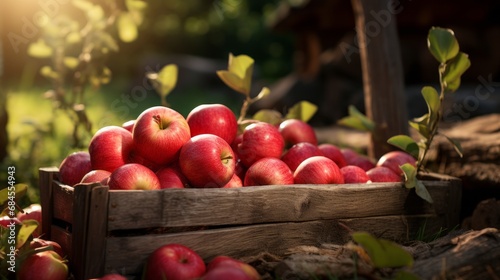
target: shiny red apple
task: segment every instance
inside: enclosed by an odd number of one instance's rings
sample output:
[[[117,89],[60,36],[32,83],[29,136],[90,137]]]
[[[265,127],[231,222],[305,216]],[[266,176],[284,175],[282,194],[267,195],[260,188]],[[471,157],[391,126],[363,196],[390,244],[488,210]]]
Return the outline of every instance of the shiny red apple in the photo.
[[[307,159],[302,162],[297,168],[294,173],[294,180],[295,184],[344,184],[344,179],[340,170],[336,164],[330,159],[326,157],[322,156],[315,156]]]
[[[323,143],[318,146],[319,150],[323,153],[323,155],[329,158],[335,162],[338,166],[340,168],[341,168],[347,165],[346,159],[345,158],[340,149],[336,146],[332,144],[327,143]]]
[[[68,268],[64,260],[56,252],[48,250],[50,251],[44,251],[28,256],[21,264],[18,271],[17,276],[17,280],[67,280],[68,276]]]
[[[291,170],[295,171],[300,164],[302,162],[306,159],[315,156],[323,156],[323,154],[317,146],[307,142],[303,142],[294,145],[289,149],[282,155],[281,160],[286,163]]]
[[[162,106],[157,106],[144,110],[137,118],[133,129],[134,149],[137,153],[147,161],[160,165],[167,165],[173,162],[177,159],[180,149],[191,137],[188,123],[182,115],[176,111],[170,108]]]
[[[382,166],[376,166],[366,172],[372,182],[402,182],[402,177],[394,172],[390,169],[386,167]]]
[[[357,166],[352,165],[348,165],[341,168],[340,169],[341,172],[344,178],[344,182],[345,184],[356,183],[365,183],[371,180],[370,179],[370,178],[363,169]]]
[[[92,170],[86,174],[79,183],[95,183],[99,182],[103,185],[107,185],[111,172],[104,170]]]
[[[196,279],[204,275],[206,268],[204,261],[197,253],[190,248],[180,244],[168,244],[162,246],[157,249],[148,257],[142,279],[147,280],[157,280],[162,279],[175,280]]]
[[[142,165],[134,163],[130,163],[122,166],[118,168],[110,175],[108,183],[110,189],[115,190],[151,190],[160,189],[160,182],[158,178],[154,172],[148,168]]]
[[[84,175],[92,170],[91,158],[89,153],[85,151],[80,151],[72,153],[64,158],[59,167],[59,178],[62,183],[67,185],[72,186],[80,182]]]
[[[305,122],[301,120],[297,119],[287,119],[282,122],[279,126],[279,130],[283,137],[285,142],[285,147],[290,147],[296,144],[303,142],[312,143],[310,144],[316,145],[318,144],[317,137],[315,132],[312,126]]]
[[[235,171],[235,166],[236,162],[234,153],[230,146],[225,140],[218,136],[211,134],[200,134],[193,137],[182,146],[179,157],[179,165],[182,172],[186,177],[192,187],[211,188],[220,188],[227,184],[231,179]]]
[[[65,257],[66,255],[63,250],[59,243],[56,242],[51,240],[46,240],[39,238],[33,238],[31,242],[30,243],[30,248],[33,249],[50,246],[52,246],[52,250],[62,257]]]
[[[198,106],[191,110],[186,119],[189,125],[192,136],[203,134],[213,134],[218,136],[225,140],[227,143],[232,144],[236,136],[238,128],[237,120],[235,114],[227,106],[220,104],[204,104]]]
[[[222,188],[238,188],[243,186],[243,183],[240,177],[235,173],[234,173],[230,181],[223,186]]]
[[[155,172],[160,182],[160,188],[162,189],[173,188],[184,188],[188,185],[188,181],[187,179],[182,173],[179,167],[177,166],[168,166],[161,169]]]
[[[117,168],[127,163],[129,155],[133,147],[134,141],[133,143],[132,134],[127,130],[118,126],[107,126],[100,129],[95,133],[90,141],[89,148],[89,152],[92,166],[92,170],[104,170],[112,172]]]
[[[240,160],[246,167],[250,167],[255,162],[260,159],[268,157],[280,158],[283,152],[284,146],[284,140],[279,131],[274,125],[263,122],[257,122],[259,123],[254,123],[246,127],[243,133],[241,142],[238,146],[237,152]]]
[[[378,160],[377,165],[378,166],[382,166],[386,167],[390,169],[397,174],[403,175],[403,171],[399,167],[405,164],[409,163],[413,165],[414,166],[416,166],[416,160],[414,157],[407,153],[402,151],[392,151],[385,154]]]
[[[293,173],[292,172],[286,163],[279,159],[275,158],[267,157],[269,158],[264,158],[257,161],[248,168],[245,175],[243,184],[246,186],[275,185],[290,185],[294,183]]]

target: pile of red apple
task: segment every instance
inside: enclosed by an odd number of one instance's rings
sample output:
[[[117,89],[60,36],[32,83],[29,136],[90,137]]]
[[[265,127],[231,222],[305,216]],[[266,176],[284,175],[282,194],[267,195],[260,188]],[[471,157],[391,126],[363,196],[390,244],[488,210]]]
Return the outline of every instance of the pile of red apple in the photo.
[[[97,131],[90,142],[88,151],[75,152],[64,159],[60,166],[59,173],[61,182],[70,185],[81,183],[101,182],[113,189],[130,190],[146,190],[189,187],[198,188],[230,188],[266,185],[317,184],[331,184],[385,182],[401,182],[402,172],[399,166],[405,163],[415,164],[415,158],[401,151],[393,151],[380,158],[376,163],[350,149],[340,149],[334,145],[325,143],[319,145],[314,129],[308,124],[298,119],[287,119],[276,125],[257,121],[251,122],[241,132],[235,114],[227,107],[220,104],[206,104],[194,108],[186,118],[173,109],[162,106],[151,107],[143,112],[134,120],[125,123],[121,126],[106,126]]]

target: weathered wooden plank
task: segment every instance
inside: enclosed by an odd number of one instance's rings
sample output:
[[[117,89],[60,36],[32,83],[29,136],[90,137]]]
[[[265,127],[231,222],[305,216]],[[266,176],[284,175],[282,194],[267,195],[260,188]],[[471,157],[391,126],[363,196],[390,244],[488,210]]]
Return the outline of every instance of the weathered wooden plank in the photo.
[[[439,214],[448,213],[450,204],[449,198],[453,196],[456,186],[446,183],[429,183],[429,191],[434,200],[440,202],[431,205],[416,196],[413,190],[407,190],[399,183],[354,184],[346,185],[307,185],[251,187],[232,189],[177,189],[154,191],[111,191],[108,230],[156,227],[168,227],[210,225],[238,225],[274,222],[291,222],[330,219],[409,214]]]
[[[71,256],[72,252],[72,237],[71,233],[64,229],[60,227],[52,225],[51,228],[51,238],[50,240],[57,242],[61,247],[62,248],[65,255],[61,257],[67,258]]]
[[[74,193],[74,189],[73,187],[61,184],[57,181],[53,181],[52,193],[53,199],[53,217],[64,221],[68,223],[73,223],[73,213]]]
[[[53,220],[53,199],[52,195],[53,181],[57,176],[58,168],[54,167],[48,167],[46,168],[39,168],[39,182],[40,196],[41,206],[43,210],[42,213],[42,231],[44,235],[44,238],[51,239],[51,227]]]
[[[280,255],[290,248],[304,245],[317,246],[323,243],[343,244],[351,239],[349,233],[339,222],[357,231],[367,231],[371,233],[388,239],[399,240],[405,239],[409,230],[421,227],[425,224],[438,226],[443,217],[424,216],[394,217],[374,217],[353,219],[325,220],[291,223],[277,223],[243,226],[220,229],[206,230],[182,233],[149,235],[126,237],[108,237],[106,247],[106,272],[118,271],[125,274],[139,274],[149,254],[162,245],[172,243],[184,244],[197,252],[207,261],[218,255],[227,255],[237,258],[249,257],[264,252]]]

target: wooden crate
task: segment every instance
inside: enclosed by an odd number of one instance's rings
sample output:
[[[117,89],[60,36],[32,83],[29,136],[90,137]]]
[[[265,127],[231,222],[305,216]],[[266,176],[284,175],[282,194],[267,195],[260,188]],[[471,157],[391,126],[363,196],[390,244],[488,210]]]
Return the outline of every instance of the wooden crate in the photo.
[[[424,182],[435,202],[430,204],[417,197],[414,190],[408,190],[400,183],[382,183],[366,184],[267,186],[230,189],[178,189],[147,191],[118,191],[99,184],[80,185],[73,188],[57,182],[58,168],[40,168],[41,201],[43,212],[43,230],[45,237],[60,243],[67,255],[71,269],[77,279],[86,279],[100,276],[109,272],[118,272],[128,276],[139,275],[149,254],[161,245],[171,243],[181,243],[194,249],[207,261],[217,255],[227,255],[237,258],[255,255],[265,251],[279,255],[296,245],[318,245],[324,242],[342,244],[351,239],[345,225],[355,231],[368,231],[380,237],[398,241],[412,239],[416,232],[424,230],[425,234],[432,234],[444,229],[451,229],[458,225],[461,194],[461,181],[455,178],[443,176],[432,177]]]

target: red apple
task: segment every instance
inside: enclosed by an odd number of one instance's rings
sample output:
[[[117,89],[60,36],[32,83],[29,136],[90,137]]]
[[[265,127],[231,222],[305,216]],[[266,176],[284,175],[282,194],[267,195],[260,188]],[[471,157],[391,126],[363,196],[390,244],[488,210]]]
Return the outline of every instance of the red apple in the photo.
[[[378,166],[382,166],[386,167],[390,169],[397,174],[403,175],[403,171],[399,167],[405,164],[409,163],[413,165],[414,166],[416,166],[416,161],[414,157],[407,153],[402,151],[392,151],[385,154],[378,160],[377,165]]]
[[[130,151],[132,150],[134,144],[131,133],[122,127],[114,126],[107,126],[98,130],[94,135],[90,141],[89,148],[90,157],[93,170],[104,170],[112,172],[117,168],[127,163]]]
[[[137,163],[143,165],[156,172],[160,169],[166,165],[161,165],[146,159],[141,155],[137,152],[134,144],[134,148],[130,151],[127,163]]]
[[[182,147],[179,158],[179,165],[182,172],[186,177],[192,187],[213,188],[222,187],[230,181],[235,171],[235,156],[230,146],[225,140],[218,136],[211,134],[201,134],[193,137],[187,142]]]
[[[182,173],[179,167],[177,166],[169,166],[162,168],[156,172],[156,174],[160,182],[160,189],[175,188],[184,188],[188,185],[188,181],[187,179]]]
[[[351,160],[349,164],[350,165],[358,166],[359,167],[366,171],[367,171],[375,167],[375,164],[368,158],[364,156],[359,155],[359,156]]]
[[[294,145],[282,155],[281,160],[287,164],[292,171],[295,171],[298,166],[302,162],[306,159],[315,156],[323,156],[323,154],[317,146],[307,142],[303,142]]]
[[[294,183],[293,173],[292,172],[286,163],[279,159],[270,157],[268,158],[264,158],[257,161],[249,167],[244,178],[244,186],[276,185],[290,185]]]
[[[62,247],[57,242],[49,240],[45,240],[40,238],[33,238],[33,239],[30,243],[30,248],[33,249],[49,246],[52,246],[53,249],[52,250],[58,254],[60,256],[64,256],[66,255],[63,251]]]
[[[347,165],[352,165],[353,160],[359,157],[360,155],[355,151],[351,149],[347,148],[342,148],[341,151],[342,155],[343,155]]]
[[[326,157],[322,156],[315,156],[307,159],[302,162],[297,168],[294,173],[294,180],[295,184],[344,184],[344,179],[340,170],[336,164],[330,159]]]
[[[80,182],[84,175],[92,170],[92,167],[90,155],[88,152],[80,151],[72,153],[65,158],[61,163],[59,167],[59,178],[62,183],[72,186]]]
[[[394,172],[390,169],[386,167],[382,166],[378,166],[371,169],[366,172],[372,182],[402,182],[402,177]]]
[[[160,189],[160,182],[158,178],[154,172],[148,168],[142,165],[134,163],[130,163],[122,166],[118,168],[110,175],[108,184],[110,189],[119,190],[149,190]]]
[[[250,166],[258,160],[267,157],[280,158],[283,152],[284,146],[284,141],[277,127],[268,123],[262,122],[254,123],[246,127],[243,133],[242,141],[238,146],[238,156],[244,165],[248,167]]]
[[[80,182],[81,183],[94,183],[99,182],[103,185],[107,185],[108,184],[108,180],[111,174],[111,172],[104,170],[92,170],[85,175]]]
[[[319,150],[323,153],[323,155],[329,158],[335,162],[338,166],[340,168],[341,168],[347,165],[345,158],[340,149],[336,146],[332,144],[326,143],[318,145]]]
[[[132,133],[133,132],[133,128],[135,124],[136,120],[131,120],[124,122],[121,126],[127,130]]]
[[[211,271],[212,270],[222,267],[233,267],[239,269],[240,269],[245,272],[249,277],[250,275],[250,279],[256,280],[260,280],[261,278],[259,274],[254,267],[246,263],[230,257],[221,255],[222,256],[217,256],[213,259],[210,262],[207,266],[207,273]]]
[[[196,107],[189,113],[186,119],[190,128],[191,136],[194,136],[202,134],[213,134],[218,136],[225,140],[229,144],[231,145],[236,136],[238,128],[237,120],[233,111],[224,105],[220,104],[204,104]]]
[[[22,224],[22,222],[16,217],[10,218],[12,217],[7,216],[3,216],[1,217],[0,218],[0,226],[4,227],[2,228],[7,228],[13,226]]]
[[[243,184],[241,178],[235,173],[234,173],[230,181],[223,186],[222,188],[238,188],[243,186]]]
[[[66,280],[68,277],[68,268],[64,260],[56,252],[48,250],[50,251],[44,251],[28,256],[21,264],[19,270],[17,274],[17,280],[31,280],[35,279],[40,280]]]
[[[201,279],[202,280],[252,280],[254,279],[243,270],[242,269],[230,266],[222,266],[213,269],[207,272]]]
[[[310,143],[316,146],[318,143],[316,134],[313,128],[307,123],[301,120],[297,119],[287,119],[282,122],[279,126],[279,130],[284,139],[286,147],[290,147],[294,145],[299,143],[304,142]]]
[[[17,218],[22,222],[26,220],[34,220],[38,222],[38,226],[34,232],[32,233],[33,237],[39,237],[42,233],[42,209],[40,204],[31,204],[31,205],[23,209],[23,212],[18,212],[17,214]]]
[[[341,168],[340,169],[341,172],[344,178],[344,183],[348,184],[351,183],[365,183],[369,181],[370,179],[369,177],[363,169],[357,166],[352,165],[348,165]]]
[[[181,244],[168,244],[162,246],[157,249],[148,257],[142,279],[147,280],[167,279],[172,280],[178,280],[193,279],[201,277],[206,272],[206,267],[202,258],[193,250]]]
[[[166,165],[176,160],[181,148],[191,137],[189,125],[181,114],[174,110],[167,107],[160,106],[156,106],[145,110],[138,117],[134,126],[133,133],[133,137],[135,144],[134,148],[136,152],[146,160],[159,165]]]

